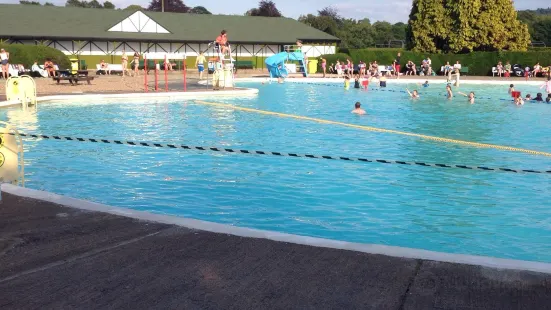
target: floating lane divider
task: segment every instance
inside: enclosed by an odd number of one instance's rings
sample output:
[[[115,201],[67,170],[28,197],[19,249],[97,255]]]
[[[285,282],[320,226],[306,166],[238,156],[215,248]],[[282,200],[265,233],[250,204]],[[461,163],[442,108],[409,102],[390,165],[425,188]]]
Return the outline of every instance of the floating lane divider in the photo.
[[[258,155],[314,159],[336,160],[352,162],[391,164],[414,166],[432,167],[439,168],[454,168],[468,170],[490,171],[497,172],[526,173],[542,174],[551,175],[551,169],[547,171],[540,170],[526,169],[496,168],[481,166],[474,166],[451,164],[446,164],[392,160],[372,159],[352,157],[317,155],[281,152],[246,150],[221,147],[189,146],[187,145],[131,141],[102,139],[94,138],[67,137],[52,135],[54,136],[19,133],[23,137],[45,139],[81,142],[87,142],[109,144],[126,145],[161,148],[179,149],[212,152]]]
[[[343,83],[339,81],[338,83],[333,82],[331,83],[325,83],[303,82],[292,82],[295,84],[313,85],[322,86],[336,87],[345,89]],[[368,90],[379,92],[377,91],[386,92],[407,93],[405,90],[399,90],[387,89],[379,87],[372,87]],[[476,96],[476,99],[493,100],[507,101],[514,102],[513,98],[494,98],[490,97]],[[414,83],[411,83],[407,84],[400,84],[406,86],[413,84]],[[447,96],[447,94],[442,93],[442,96]],[[363,90],[363,88],[360,89]]]
[[[481,148],[487,148],[506,151],[517,152],[551,157],[551,153],[506,146],[491,144],[452,139],[406,132],[381,128],[340,122],[310,117],[295,115],[256,109],[236,106],[230,104],[210,102],[195,100],[194,102],[199,104],[232,109],[242,111],[275,116],[285,118],[290,118],[315,122],[325,124],[335,125],[359,129],[361,130],[394,134],[415,137],[427,140],[464,145]]]

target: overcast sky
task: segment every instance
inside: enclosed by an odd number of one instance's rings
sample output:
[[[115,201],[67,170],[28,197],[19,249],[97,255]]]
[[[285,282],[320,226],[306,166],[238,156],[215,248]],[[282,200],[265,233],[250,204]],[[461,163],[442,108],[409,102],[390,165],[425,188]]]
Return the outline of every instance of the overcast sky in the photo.
[[[411,6],[412,0],[274,0],[279,10],[287,17],[297,18],[302,14],[315,13],[320,9],[327,6],[333,6],[340,12],[341,16],[353,18],[357,19],[368,18],[372,21],[383,20],[391,22],[407,21]],[[184,3],[189,6],[203,6],[215,14],[242,14],[251,8],[257,6],[259,0],[184,0]],[[532,9],[551,6],[549,2],[545,0],[515,0],[515,5],[517,9]],[[137,4],[146,7],[150,1],[146,0],[109,0],[119,8],[123,8],[131,4]],[[67,0],[48,0],[57,5],[63,5]],[[7,3],[18,3],[18,0],[0,0],[0,2]],[[44,3],[46,0],[34,0]],[[102,3],[105,0],[97,0]]]

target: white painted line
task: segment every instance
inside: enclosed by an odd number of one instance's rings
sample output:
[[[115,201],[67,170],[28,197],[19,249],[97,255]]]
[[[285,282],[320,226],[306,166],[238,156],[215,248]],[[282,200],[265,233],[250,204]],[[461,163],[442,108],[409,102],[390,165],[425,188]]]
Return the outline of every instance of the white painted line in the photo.
[[[193,229],[245,237],[266,239],[283,242],[328,248],[347,250],[373,254],[378,254],[396,257],[430,260],[444,262],[481,266],[502,269],[523,270],[551,274],[551,263],[545,263],[480,256],[446,253],[401,247],[372,244],[364,244],[318,238],[288,234],[284,233],[244,228],[204,221],[166,215],[157,214],[129,209],[114,207],[55,194],[16,186],[9,184],[1,184],[1,190],[17,196],[36,199],[54,203],[64,206],[90,211],[103,212],[136,219],[176,225]]]

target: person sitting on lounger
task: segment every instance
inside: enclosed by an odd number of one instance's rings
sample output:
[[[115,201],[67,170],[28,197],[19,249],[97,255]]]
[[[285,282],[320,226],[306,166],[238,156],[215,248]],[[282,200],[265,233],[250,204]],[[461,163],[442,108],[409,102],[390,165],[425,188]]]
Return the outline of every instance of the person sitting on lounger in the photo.
[[[109,70],[108,69],[108,64],[103,60],[101,60],[100,65],[100,70],[98,72],[101,74],[110,74]]]
[[[48,77],[48,72],[45,70],[40,68],[37,61],[35,61],[32,66],[31,68],[31,72],[34,73],[35,73],[43,77]]]
[[[45,69],[48,73],[48,76],[55,76],[55,68],[53,62],[49,58],[45,60],[44,67],[44,71]]]

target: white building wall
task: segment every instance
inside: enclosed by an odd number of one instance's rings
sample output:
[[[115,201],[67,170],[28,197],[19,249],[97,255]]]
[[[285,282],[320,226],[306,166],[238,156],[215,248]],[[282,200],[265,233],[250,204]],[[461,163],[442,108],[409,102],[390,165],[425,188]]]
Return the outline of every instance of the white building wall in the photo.
[[[302,49],[304,54],[309,57],[318,57],[325,54],[335,54],[336,52],[336,48],[335,46],[331,46],[311,45],[303,45]]]
[[[96,41],[91,42],[87,41],[55,41],[49,45],[60,50],[67,55],[72,55],[76,54],[83,55],[95,55],[99,56],[109,54],[121,55],[124,48],[127,53],[133,53],[134,50],[143,53],[147,51],[154,53],[174,53],[183,54],[189,57],[196,56],[199,52],[207,50],[207,44],[160,43],[130,42],[123,44],[119,42]],[[280,45],[244,44],[242,45],[233,45],[232,56],[243,57],[270,57],[280,51]],[[336,50],[335,46],[303,45],[303,52],[309,57],[317,57],[324,54],[334,54]],[[24,44],[34,45],[37,43],[32,40],[24,40]],[[213,55],[213,48],[208,48],[207,55]]]

